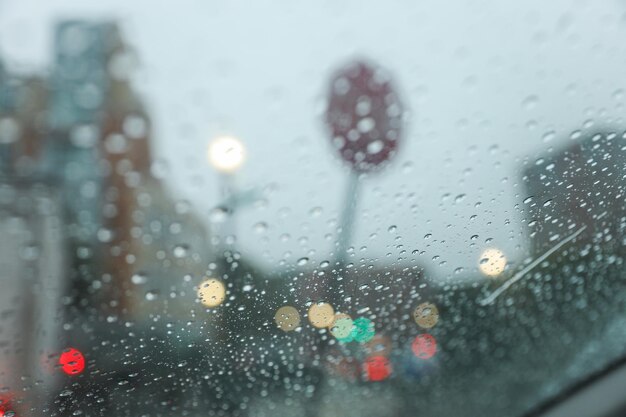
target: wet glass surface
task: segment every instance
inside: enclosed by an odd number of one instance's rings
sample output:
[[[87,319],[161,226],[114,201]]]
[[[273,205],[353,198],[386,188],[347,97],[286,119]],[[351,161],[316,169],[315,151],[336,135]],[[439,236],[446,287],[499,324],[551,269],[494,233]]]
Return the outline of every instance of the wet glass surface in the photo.
[[[244,1],[206,2],[186,0],[156,8],[152,2],[2,0],[0,10],[0,416],[408,416],[525,416],[625,356],[626,126],[624,119],[626,8],[619,2],[566,1],[501,4],[490,2],[417,3]]]

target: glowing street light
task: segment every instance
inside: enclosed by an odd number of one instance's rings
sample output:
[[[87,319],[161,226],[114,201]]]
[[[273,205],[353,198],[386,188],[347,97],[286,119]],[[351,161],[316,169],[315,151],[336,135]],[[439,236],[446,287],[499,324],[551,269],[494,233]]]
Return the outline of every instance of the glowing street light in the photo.
[[[491,277],[495,277],[501,274],[504,270],[507,264],[507,260],[503,252],[498,249],[494,248],[489,248],[484,251],[481,255],[479,261],[479,268],[482,273],[487,276]]]
[[[300,326],[300,316],[296,308],[292,306],[283,306],[276,311],[274,318],[277,325],[280,329],[286,332],[292,331]]]
[[[197,294],[200,301],[204,306],[211,308],[217,307],[223,303],[226,297],[226,289],[222,281],[214,278],[211,278],[206,280],[200,284],[197,290]]]
[[[363,370],[367,381],[374,382],[382,381],[386,379],[391,375],[392,371],[391,363],[386,357],[379,355],[370,357],[363,363]]]
[[[439,319],[439,313],[437,308],[434,304],[426,302],[421,304],[415,309],[413,314],[415,322],[421,327],[425,329],[429,329],[435,326]]]
[[[308,317],[310,322],[314,327],[319,328],[324,328],[328,327],[332,325],[335,319],[335,315],[334,310],[331,304],[321,302],[319,303],[315,303],[309,308],[308,313]]]
[[[246,157],[246,152],[245,147],[239,139],[229,136],[223,136],[217,138],[210,143],[208,149],[208,162],[218,171],[225,173],[232,173],[238,170],[245,161]]]

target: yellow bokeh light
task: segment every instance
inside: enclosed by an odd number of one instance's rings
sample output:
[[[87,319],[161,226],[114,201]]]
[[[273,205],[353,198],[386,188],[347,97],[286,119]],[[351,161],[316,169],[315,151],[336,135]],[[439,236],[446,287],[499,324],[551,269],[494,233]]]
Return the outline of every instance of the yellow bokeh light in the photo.
[[[289,306],[283,306],[276,311],[274,318],[276,323],[279,328],[285,332],[295,330],[300,324],[300,316],[298,312],[295,307]]]
[[[242,165],[245,160],[246,153],[245,148],[242,142],[236,138],[228,136],[224,136],[214,140],[209,144],[208,151],[208,161],[216,170],[227,173],[231,173],[237,170]]]
[[[414,311],[414,319],[417,324],[424,329],[428,329],[434,327],[437,323],[439,319],[439,313],[437,308],[434,304],[426,302],[419,305]]]
[[[325,328],[331,326],[333,322],[335,317],[333,308],[331,304],[320,302],[322,303],[315,303],[309,308],[308,315],[309,322],[316,328]]]
[[[203,305],[207,307],[216,307],[222,304],[225,299],[226,295],[226,290],[223,282],[217,279],[212,278],[206,280],[199,285],[197,292],[198,297]]]
[[[481,255],[479,261],[479,268],[482,273],[488,276],[493,277],[500,275],[504,270],[507,264],[507,260],[503,252],[498,249],[493,248],[489,248],[484,251]]]

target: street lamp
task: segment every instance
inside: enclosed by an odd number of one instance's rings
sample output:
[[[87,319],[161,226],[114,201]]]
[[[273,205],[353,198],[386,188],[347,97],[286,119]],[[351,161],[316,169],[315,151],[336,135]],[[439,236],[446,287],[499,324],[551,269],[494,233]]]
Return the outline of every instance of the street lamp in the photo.
[[[209,278],[200,284],[197,290],[197,294],[200,301],[204,306],[211,308],[217,307],[223,303],[226,297],[226,289],[222,281],[214,278]]]
[[[246,157],[246,151],[242,142],[237,138],[229,136],[223,136],[215,139],[209,144],[207,156],[210,164],[218,171],[225,174],[231,174],[237,171],[245,161]]]
[[[489,277],[496,277],[500,275],[504,270],[507,264],[507,259],[502,251],[498,249],[494,248],[487,248],[481,255],[479,259],[479,270],[485,275]]]

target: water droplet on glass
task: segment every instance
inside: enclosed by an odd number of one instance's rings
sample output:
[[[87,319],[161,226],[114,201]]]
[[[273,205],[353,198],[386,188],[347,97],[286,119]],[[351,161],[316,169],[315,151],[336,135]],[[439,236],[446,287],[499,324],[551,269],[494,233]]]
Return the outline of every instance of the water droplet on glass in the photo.
[[[229,214],[227,208],[223,207],[216,207],[209,212],[209,218],[211,222],[216,223],[223,223],[227,218]]]
[[[267,223],[263,222],[257,222],[254,226],[253,228],[255,233],[263,233],[267,231],[268,227]]]
[[[538,102],[539,101],[537,96],[535,95],[530,95],[523,100],[522,104],[525,110],[531,110],[533,109],[537,106]]]
[[[553,140],[556,136],[556,132],[552,131],[548,131],[550,132],[545,133],[542,138],[543,142],[548,142]]]
[[[316,206],[318,207],[314,207],[309,211],[310,216],[315,218],[320,216],[321,215],[323,211],[322,207]]]
[[[187,256],[188,252],[189,249],[187,245],[182,244],[180,245],[176,245],[173,250],[173,255],[177,258],[182,258]]]
[[[409,161],[406,161],[402,166],[402,173],[404,174],[408,174],[412,172],[413,170],[413,163]]]
[[[153,301],[157,299],[159,295],[159,291],[155,290],[150,290],[145,293],[145,299],[148,301]]]
[[[131,278],[131,282],[136,285],[141,285],[146,283],[147,281],[147,277],[144,272],[140,272],[133,274]]]

